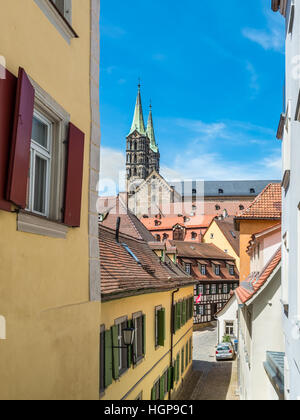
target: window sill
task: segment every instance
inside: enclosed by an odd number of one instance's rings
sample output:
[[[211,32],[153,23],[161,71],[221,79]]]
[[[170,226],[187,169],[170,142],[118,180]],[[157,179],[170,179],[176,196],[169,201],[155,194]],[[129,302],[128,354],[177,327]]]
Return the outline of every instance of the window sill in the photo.
[[[68,227],[60,223],[51,221],[45,218],[41,217],[23,211],[19,211],[17,219],[17,230],[21,232],[34,234],[42,236],[50,237],[58,239],[66,239],[68,231]]]
[[[61,14],[53,3],[49,0],[34,0],[39,7],[49,20],[56,28],[60,32],[63,38],[70,44],[72,38],[78,38],[78,36],[66,18]]]
[[[140,357],[137,361],[136,359],[136,363],[134,364],[134,368],[138,367],[144,360],[144,356]]]

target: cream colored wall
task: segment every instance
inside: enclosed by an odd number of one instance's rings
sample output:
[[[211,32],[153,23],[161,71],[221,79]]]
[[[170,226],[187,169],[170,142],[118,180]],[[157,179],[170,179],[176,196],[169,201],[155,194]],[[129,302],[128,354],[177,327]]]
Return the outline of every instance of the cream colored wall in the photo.
[[[238,270],[240,270],[240,259],[229,242],[228,241],[219,227],[215,222],[213,222],[208,229],[205,234],[202,240],[206,243],[212,243],[223,251],[227,250],[229,255],[235,258]],[[213,239],[211,238],[211,234],[215,235],[214,236]]]
[[[0,0],[1,16],[0,38],[1,42],[1,54],[5,57],[8,70],[17,76],[19,65],[71,115],[71,121],[86,133],[85,146],[81,228],[70,230],[66,240],[46,238],[16,231],[16,214],[0,211],[0,313],[6,317],[7,341],[0,341],[0,399],[99,399],[99,345],[100,303],[89,303],[89,282],[88,221],[89,147],[91,116],[90,111],[90,1],[73,0],[73,26],[80,37],[71,41],[70,47],[33,0]]]
[[[125,316],[132,320],[132,314],[142,311],[146,316],[146,355],[144,360],[137,367],[129,369],[118,381],[113,381],[112,385],[106,389],[103,400],[120,400],[126,396],[126,400],[134,400],[142,391],[143,400],[151,400],[151,391],[157,379],[159,379],[170,365],[171,331],[170,333],[171,321],[171,314],[172,292],[164,292],[138,296],[112,301],[106,302],[102,304],[102,322],[107,330],[113,325],[116,319]],[[155,349],[155,307],[161,305],[166,309],[166,335],[165,346]],[[193,321],[191,320],[178,331],[174,337],[174,361],[177,355],[186,344],[192,336],[193,330]],[[182,289],[175,295],[175,302],[181,299],[193,296],[193,285]],[[191,363],[189,363],[189,367],[177,385],[175,391],[179,386],[181,381],[187,373]]]

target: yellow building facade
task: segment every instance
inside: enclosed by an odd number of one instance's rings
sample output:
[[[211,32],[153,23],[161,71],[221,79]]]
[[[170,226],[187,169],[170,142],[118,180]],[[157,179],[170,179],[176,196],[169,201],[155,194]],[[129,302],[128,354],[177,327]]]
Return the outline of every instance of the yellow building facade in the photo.
[[[30,210],[30,193],[39,191],[34,183],[28,186],[26,209],[15,205],[16,199],[9,204],[6,210],[0,210],[0,312],[5,340],[0,340],[0,399],[99,399],[99,330],[101,322],[101,310],[99,284],[99,255],[96,207],[100,141],[99,112],[99,28],[100,0],[68,0],[61,2],[46,0],[0,0],[1,11],[0,46],[1,64],[5,66],[11,78],[20,82],[20,67],[34,93],[34,116],[33,127],[41,137],[41,130],[48,130],[49,150],[32,140],[31,145],[30,177],[36,175],[36,184],[41,178],[49,183],[42,198],[33,200]],[[70,130],[74,125],[84,143],[82,158],[82,191],[62,174],[72,172]],[[67,217],[72,217],[72,204],[67,215],[66,205],[73,201],[63,196],[66,184],[70,189],[70,194],[78,196],[76,213],[80,221],[66,223]],[[0,82],[0,101],[5,81],[4,77]],[[73,153],[77,153],[78,146],[73,142]],[[47,172],[42,162],[48,162]]]
[[[236,265],[239,271],[240,269],[240,259],[239,254],[229,241],[228,239],[218,224],[216,220],[213,220],[203,237],[203,242],[213,244],[223,251],[227,253],[235,259]],[[232,233],[235,235],[235,232]]]
[[[169,400],[171,391],[171,399],[176,398],[177,393],[183,385],[186,377],[191,372],[192,364],[192,352],[193,318],[186,319],[171,339],[172,332],[171,328],[172,304],[172,294],[176,290],[146,294],[102,303],[102,331],[108,331],[120,320],[132,320],[135,314],[142,314],[145,318],[145,355],[137,364],[125,369],[116,381],[112,378],[111,384],[104,389],[101,396],[102,400]],[[165,337],[163,345],[156,345],[156,312],[157,308],[165,308]],[[182,287],[174,296],[174,304],[193,298],[193,286]],[[173,340],[172,357],[171,365],[171,340]]]

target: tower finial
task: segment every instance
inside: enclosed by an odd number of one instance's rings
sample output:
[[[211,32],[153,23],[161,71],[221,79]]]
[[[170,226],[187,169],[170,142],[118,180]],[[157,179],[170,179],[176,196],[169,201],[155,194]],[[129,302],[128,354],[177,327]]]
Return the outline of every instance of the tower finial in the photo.
[[[143,115],[142,105],[141,96],[141,80],[139,77],[138,92],[135,109],[133,121],[129,135],[133,133],[134,131],[138,131],[140,135],[145,135],[146,133]]]

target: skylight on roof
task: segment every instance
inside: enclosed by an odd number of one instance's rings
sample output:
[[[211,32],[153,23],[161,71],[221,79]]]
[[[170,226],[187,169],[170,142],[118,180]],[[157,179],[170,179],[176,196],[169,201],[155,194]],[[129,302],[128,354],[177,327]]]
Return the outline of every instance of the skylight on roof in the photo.
[[[123,243],[122,244],[122,245],[124,248],[129,254],[137,263],[137,264],[141,265],[141,263],[139,259],[138,258],[129,247],[127,244]]]

